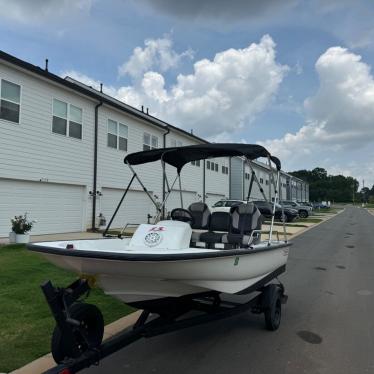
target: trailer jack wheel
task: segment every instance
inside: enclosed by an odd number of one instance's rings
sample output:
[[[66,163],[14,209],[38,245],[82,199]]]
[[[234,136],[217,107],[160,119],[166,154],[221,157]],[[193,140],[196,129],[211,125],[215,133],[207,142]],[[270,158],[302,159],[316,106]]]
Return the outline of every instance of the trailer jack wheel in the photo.
[[[281,320],[282,298],[282,289],[277,285],[272,284],[266,287],[265,288],[263,297],[264,296],[265,305],[264,310],[265,322],[266,328],[270,331],[274,331],[278,329],[280,325]]]
[[[72,358],[76,358],[80,356],[89,349],[94,349],[99,347],[103,339],[104,327],[103,317],[100,311],[95,305],[83,303],[73,303],[68,311],[69,316],[67,321],[71,327],[70,331],[62,331],[58,325],[55,326],[52,337],[51,344],[51,349],[52,355],[56,363],[60,363],[66,359]]]

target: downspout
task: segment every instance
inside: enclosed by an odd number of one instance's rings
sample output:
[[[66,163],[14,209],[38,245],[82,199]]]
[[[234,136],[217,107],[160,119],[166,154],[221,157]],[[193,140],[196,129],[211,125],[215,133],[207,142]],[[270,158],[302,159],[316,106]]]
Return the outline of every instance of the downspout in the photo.
[[[205,199],[206,187],[206,161],[204,158],[202,165],[203,163],[203,203],[205,203]]]
[[[166,185],[165,176],[163,173],[162,188],[162,201],[164,202],[166,195]],[[163,148],[166,148],[166,136],[170,133],[170,129],[171,128],[167,127],[167,131],[163,134]],[[162,219],[165,219],[165,203],[162,208]]]
[[[232,166],[232,157],[229,157],[229,199],[232,199],[232,188],[231,184],[232,180],[232,176],[231,172]]]
[[[93,180],[92,203],[92,223],[91,227],[92,231],[96,231],[96,208],[97,186],[97,174],[98,152],[98,110],[100,106],[102,106],[103,102],[101,100],[95,107],[94,131],[94,157]]]
[[[245,162],[246,161],[242,160],[242,186],[241,191],[242,189],[242,194],[240,195],[242,195],[241,199],[244,200],[245,188]]]

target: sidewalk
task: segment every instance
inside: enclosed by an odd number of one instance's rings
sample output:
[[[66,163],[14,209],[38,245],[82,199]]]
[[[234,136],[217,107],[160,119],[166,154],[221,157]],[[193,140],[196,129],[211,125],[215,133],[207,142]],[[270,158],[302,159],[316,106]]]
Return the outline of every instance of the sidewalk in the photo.
[[[57,241],[86,239],[90,239],[101,238],[102,234],[101,233],[85,232],[74,232],[72,233],[49,234],[41,235],[31,235],[30,237],[30,241],[32,242],[53,241]],[[5,237],[6,238],[0,238],[0,245],[3,244],[9,244],[9,239]]]

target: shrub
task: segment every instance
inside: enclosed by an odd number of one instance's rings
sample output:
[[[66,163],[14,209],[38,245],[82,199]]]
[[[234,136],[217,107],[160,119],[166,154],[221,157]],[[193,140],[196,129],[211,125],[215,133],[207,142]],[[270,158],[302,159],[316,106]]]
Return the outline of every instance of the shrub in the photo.
[[[12,231],[16,233],[17,234],[27,234],[32,229],[33,225],[36,221],[32,221],[28,220],[27,216],[27,212],[23,215],[15,216],[14,219],[11,219],[12,227]]]

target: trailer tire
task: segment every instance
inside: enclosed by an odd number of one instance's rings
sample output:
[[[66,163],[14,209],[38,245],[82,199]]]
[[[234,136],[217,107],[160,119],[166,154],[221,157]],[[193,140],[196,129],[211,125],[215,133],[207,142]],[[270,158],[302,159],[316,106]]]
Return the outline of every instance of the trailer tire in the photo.
[[[267,330],[274,331],[278,329],[280,325],[281,320],[282,292],[278,285],[268,285],[263,292],[263,299],[265,304],[263,308],[264,311],[265,323]]]
[[[83,303],[74,303],[69,309],[69,314],[70,318],[79,322],[81,326],[72,326],[73,338],[73,342],[71,336],[62,330],[56,325],[53,332],[51,342],[51,349],[52,355],[56,363],[60,363],[67,358],[76,358],[89,349],[95,348],[99,347],[103,339],[104,327],[104,322],[103,317],[99,309],[95,305]]]

